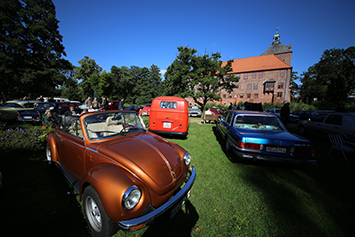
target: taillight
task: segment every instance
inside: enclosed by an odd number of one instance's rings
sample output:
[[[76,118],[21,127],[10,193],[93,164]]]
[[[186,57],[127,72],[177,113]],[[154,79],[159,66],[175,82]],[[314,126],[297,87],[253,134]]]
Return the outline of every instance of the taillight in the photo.
[[[153,121],[153,127],[155,127],[155,121]]]
[[[238,140],[237,146],[241,148],[253,149],[260,150],[261,148],[261,144],[251,143],[246,143],[239,141]]]
[[[300,147],[296,147],[293,149],[293,153],[306,154],[313,154],[314,152],[314,148]]]

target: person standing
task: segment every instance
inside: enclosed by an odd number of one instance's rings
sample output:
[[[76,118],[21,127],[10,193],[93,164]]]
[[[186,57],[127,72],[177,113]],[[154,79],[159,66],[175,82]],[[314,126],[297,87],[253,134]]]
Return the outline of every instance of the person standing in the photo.
[[[87,99],[86,101],[85,99],[85,104],[87,108],[87,109],[91,109],[90,108],[92,105],[91,98],[90,95]]]
[[[103,110],[106,110],[104,111],[108,110],[108,102],[105,96],[104,98],[103,96],[102,100]]]
[[[281,109],[280,114],[281,120],[286,127],[287,125],[287,124],[290,114],[290,110],[289,103],[285,103]]]
[[[92,103],[93,110],[94,109],[98,109],[99,105],[98,100],[97,102],[97,97],[95,97]]]
[[[123,110],[124,108],[124,98],[122,98],[119,103],[118,110]]]

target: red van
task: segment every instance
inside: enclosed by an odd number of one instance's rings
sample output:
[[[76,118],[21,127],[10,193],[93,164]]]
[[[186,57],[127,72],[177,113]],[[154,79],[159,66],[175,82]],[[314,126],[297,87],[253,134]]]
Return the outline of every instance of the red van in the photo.
[[[188,134],[189,121],[188,114],[188,107],[187,102],[184,98],[169,96],[156,97],[158,98],[153,99],[151,106],[149,124],[149,131],[156,133],[165,134],[173,134],[185,136]]]

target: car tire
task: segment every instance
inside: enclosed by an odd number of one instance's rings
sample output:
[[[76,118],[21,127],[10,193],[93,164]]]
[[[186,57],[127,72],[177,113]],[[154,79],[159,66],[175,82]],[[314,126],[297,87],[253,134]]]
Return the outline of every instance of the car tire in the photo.
[[[101,237],[106,236],[110,236],[118,231],[118,225],[109,218],[104,209],[100,200],[99,196],[95,190],[92,186],[88,186],[83,193],[83,207],[85,216],[90,229],[94,234],[95,236],[99,236]]]
[[[305,135],[306,133],[305,127],[304,126],[300,126],[299,129],[299,134],[301,135]]]
[[[52,160],[52,156],[50,148],[48,143],[46,143],[45,150],[46,154],[46,158],[49,164],[51,164]]]

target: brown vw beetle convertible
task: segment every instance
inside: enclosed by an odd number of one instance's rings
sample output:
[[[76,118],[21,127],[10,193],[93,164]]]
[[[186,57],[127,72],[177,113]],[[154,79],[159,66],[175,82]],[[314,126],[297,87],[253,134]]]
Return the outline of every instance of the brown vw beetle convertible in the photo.
[[[136,230],[148,226],[155,218],[172,218],[190,196],[190,191],[196,176],[195,168],[190,164],[191,158],[190,154],[177,144],[170,142],[159,136],[149,132],[145,129],[136,113],[132,111],[106,111],[85,114],[81,116],[62,116],[56,125],[55,131],[48,133],[46,137],[46,155],[49,162],[54,162],[68,179],[79,194],[83,204],[84,213],[90,228],[96,236],[109,236],[115,233],[118,229],[129,230]]]

